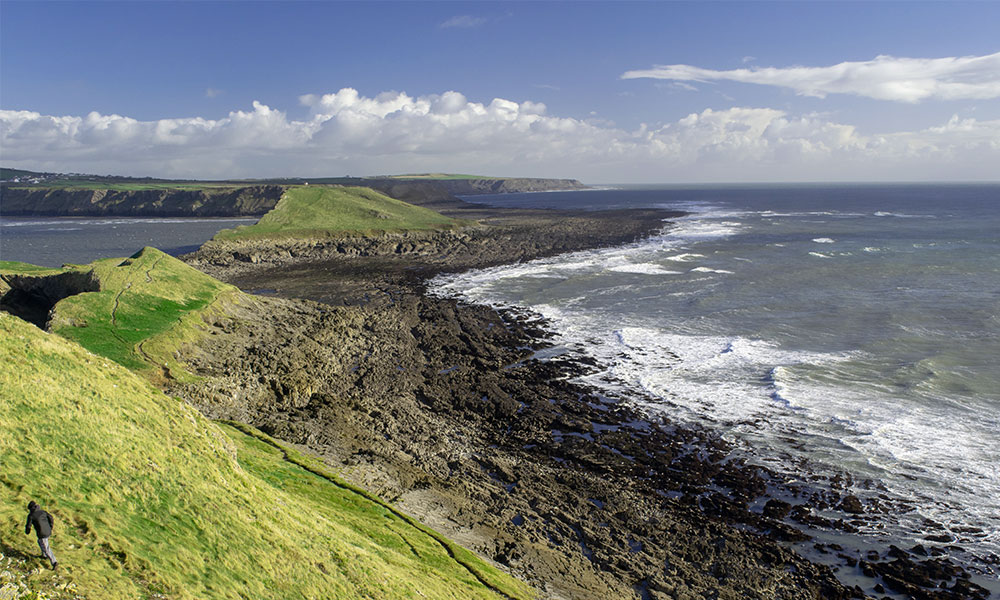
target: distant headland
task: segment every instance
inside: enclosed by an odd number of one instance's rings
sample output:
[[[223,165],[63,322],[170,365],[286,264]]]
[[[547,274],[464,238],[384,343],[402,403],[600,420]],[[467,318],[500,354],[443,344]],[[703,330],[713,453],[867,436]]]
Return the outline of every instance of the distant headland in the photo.
[[[452,196],[588,189],[576,179],[515,178],[436,173],[355,177],[288,178],[216,180],[177,180],[100,175],[52,173],[2,168],[0,175],[0,216],[124,216],[147,217],[217,217],[262,216],[273,208],[289,186],[310,185],[366,187],[397,197],[407,196],[406,201],[416,204],[453,199]]]

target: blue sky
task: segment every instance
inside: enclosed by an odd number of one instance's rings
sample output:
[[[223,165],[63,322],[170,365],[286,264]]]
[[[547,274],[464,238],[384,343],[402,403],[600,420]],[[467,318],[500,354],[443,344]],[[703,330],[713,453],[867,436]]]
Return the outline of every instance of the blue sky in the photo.
[[[490,174],[572,177],[594,182],[995,179],[1000,171],[1000,90],[1000,12],[1000,3],[600,3],[71,2],[4,2],[0,3],[0,159],[6,167],[184,177],[368,174],[425,171],[472,171]],[[827,69],[843,64],[833,81]]]

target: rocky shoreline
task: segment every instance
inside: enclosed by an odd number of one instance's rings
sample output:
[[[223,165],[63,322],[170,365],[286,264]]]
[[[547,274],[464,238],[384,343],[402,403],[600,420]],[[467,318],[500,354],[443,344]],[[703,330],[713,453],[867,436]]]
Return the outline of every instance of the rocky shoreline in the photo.
[[[183,358],[205,379],[197,384],[168,384],[171,391],[213,417],[240,420],[317,453],[346,478],[394,502],[404,510],[536,586],[545,598],[855,598],[887,590],[908,598],[988,598],[947,555],[894,548],[861,555],[832,544],[816,544],[816,551],[842,556],[835,567],[810,562],[788,548],[788,542],[808,540],[804,527],[841,531],[877,517],[879,507],[837,491],[837,486],[788,488],[766,469],[745,464],[712,432],[644,414],[630,398],[610,398],[573,381],[592,366],[566,357],[543,360],[536,355],[548,346],[546,324],[534,315],[493,309],[427,294],[423,282],[436,274],[509,263],[582,249],[625,244],[656,233],[677,213],[650,210],[601,213],[493,210],[442,197],[432,200],[449,215],[479,219],[479,225],[456,231],[272,243],[209,243],[185,260],[218,278],[261,295],[221,311],[206,324],[209,336],[186,349]],[[865,588],[840,582],[834,567],[866,581]]]

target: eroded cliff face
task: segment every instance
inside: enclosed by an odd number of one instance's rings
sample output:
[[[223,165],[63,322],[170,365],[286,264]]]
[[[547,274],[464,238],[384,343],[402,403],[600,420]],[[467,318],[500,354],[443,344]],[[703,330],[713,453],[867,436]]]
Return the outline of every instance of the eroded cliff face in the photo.
[[[100,189],[96,190],[41,188],[3,188],[0,198],[0,215],[7,216],[146,216],[169,217],[223,217],[263,215],[276,205],[285,188],[274,184],[242,187],[195,190],[139,190],[133,191]]]
[[[0,311],[8,312],[34,324],[40,328],[45,329],[51,316],[51,312],[56,303],[67,297],[81,293],[100,291],[100,283],[91,271],[70,271],[54,275],[35,276],[31,275],[0,275]]]

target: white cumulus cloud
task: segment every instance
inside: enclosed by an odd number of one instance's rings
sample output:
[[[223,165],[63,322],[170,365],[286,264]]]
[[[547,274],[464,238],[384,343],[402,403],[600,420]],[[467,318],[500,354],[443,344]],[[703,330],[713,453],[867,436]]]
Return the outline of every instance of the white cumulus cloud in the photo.
[[[0,110],[0,137],[4,166],[38,170],[202,178],[355,175],[413,172],[471,172],[495,175],[574,177],[588,182],[928,180],[995,180],[1000,157],[1000,122],[955,116],[918,131],[870,134],[821,114],[797,115],[771,108],[735,107],[724,110],[707,109],[661,125],[624,129],[605,121],[552,116],[543,103],[498,98],[479,103],[456,91],[417,97],[394,91],[367,97],[348,87],[333,93],[300,96],[306,115],[294,120],[285,112],[254,101],[251,110],[235,110],[219,120],[196,117],[143,121],[120,115],[51,116],[31,111]]]
[[[925,100],[991,99],[1000,97],[1000,52],[983,56],[932,58],[901,58],[881,55],[870,61],[846,62],[824,67],[758,67],[729,70],[714,70],[681,64],[656,66],[650,69],[628,71],[622,75],[623,79],[651,78],[678,81],[710,82],[724,80],[789,88],[803,96],[824,97],[828,94],[849,94],[883,100],[913,103]]]

